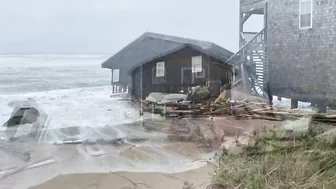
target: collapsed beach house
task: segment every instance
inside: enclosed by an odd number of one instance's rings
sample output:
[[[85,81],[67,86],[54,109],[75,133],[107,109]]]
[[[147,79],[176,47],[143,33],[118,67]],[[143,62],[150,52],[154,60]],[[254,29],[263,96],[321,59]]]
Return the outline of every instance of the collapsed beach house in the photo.
[[[143,99],[151,93],[154,92],[171,93],[188,92],[192,86],[212,86],[212,93],[219,95],[221,86],[230,83],[232,79],[232,66],[226,61],[234,54],[214,43],[202,41],[178,37],[146,32],[115,55],[102,64],[102,68],[108,68],[112,70],[112,85],[116,86],[120,89],[128,88],[130,94],[137,99]]]
[[[275,96],[290,98],[292,108],[298,108],[298,101],[310,102],[318,107],[320,112],[325,112],[327,106],[335,106],[336,102],[336,90],[335,86],[336,80],[336,1],[331,0],[240,0],[240,11],[239,38],[240,50],[227,61],[239,70],[238,78],[242,79],[245,89],[259,95],[264,95],[265,91]],[[247,21],[254,15],[263,15],[264,19],[264,27],[260,32],[256,33],[245,31],[244,27]]]

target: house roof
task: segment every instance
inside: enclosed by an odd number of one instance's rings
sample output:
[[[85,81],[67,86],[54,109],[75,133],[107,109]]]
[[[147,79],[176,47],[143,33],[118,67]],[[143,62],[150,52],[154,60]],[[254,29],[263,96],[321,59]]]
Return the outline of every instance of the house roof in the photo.
[[[186,47],[189,46],[203,53],[213,57],[225,63],[233,54],[232,52],[225,49],[211,42],[197,40],[185,38],[154,33],[146,32],[138,38],[102,64],[102,68],[109,68],[111,69],[116,67],[120,68],[124,68],[131,69],[138,66],[138,65],[146,63]]]

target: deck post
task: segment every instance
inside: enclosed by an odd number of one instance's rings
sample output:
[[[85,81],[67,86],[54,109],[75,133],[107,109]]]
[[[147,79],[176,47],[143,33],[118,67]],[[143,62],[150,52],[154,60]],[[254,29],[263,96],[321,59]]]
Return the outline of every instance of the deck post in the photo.
[[[327,112],[327,108],[325,104],[323,103],[318,103],[317,105],[317,109],[318,113],[326,113]]]
[[[249,82],[248,75],[246,71],[245,66],[244,64],[239,65],[241,66],[240,71],[241,69],[241,76],[243,84],[244,92],[248,92],[250,88]]]
[[[291,99],[291,109],[295,109],[298,108],[298,100],[294,99]]]

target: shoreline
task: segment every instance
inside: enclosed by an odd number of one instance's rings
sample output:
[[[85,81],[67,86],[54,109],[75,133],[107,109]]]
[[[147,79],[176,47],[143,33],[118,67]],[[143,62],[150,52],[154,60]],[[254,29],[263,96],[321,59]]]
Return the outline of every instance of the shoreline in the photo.
[[[195,189],[203,189],[210,184],[211,175],[214,171],[214,166],[210,164],[204,166],[197,169],[187,171],[178,173],[174,173],[166,174],[168,173],[150,172],[122,172],[100,173],[82,173],[76,174],[60,175],[44,183],[30,188],[31,189],[60,189],[58,188],[67,189],[80,188],[109,189],[113,188],[116,189],[131,188],[144,189],[148,188],[155,189],[182,189],[185,185],[186,182],[193,185]]]

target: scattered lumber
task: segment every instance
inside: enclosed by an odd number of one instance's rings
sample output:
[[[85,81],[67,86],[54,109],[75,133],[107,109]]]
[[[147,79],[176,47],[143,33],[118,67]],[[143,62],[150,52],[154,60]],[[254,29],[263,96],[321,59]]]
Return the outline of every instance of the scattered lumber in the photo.
[[[230,93],[226,90],[223,90],[214,102],[217,104],[226,103],[229,97],[228,98],[228,93]]]
[[[214,102],[209,105],[201,104],[191,104],[171,103],[161,106],[156,106],[152,104],[142,103],[143,111],[148,111],[148,112],[160,114],[160,115],[169,117],[192,116],[199,116],[203,115],[214,116],[233,116],[237,119],[261,119],[275,121],[280,121],[292,119],[297,119],[303,117],[311,117],[312,121],[332,124],[336,124],[336,114],[317,114],[313,112],[308,112],[297,109],[292,110],[283,108],[275,107],[270,106],[265,103],[255,102],[249,102],[245,101],[239,102],[226,102],[220,101],[216,99]],[[216,101],[221,103],[219,105]],[[224,94],[223,92],[220,96]]]
[[[168,117],[199,116],[227,116],[234,117],[237,119],[261,119],[275,121],[281,121],[291,119],[298,119],[302,117],[310,117],[312,121],[332,124],[336,124],[336,115],[328,114],[317,114],[313,112],[309,112],[298,109],[287,109],[278,107],[274,107],[261,100],[256,100],[253,98],[246,99],[239,101],[231,101],[231,92],[235,87],[239,87],[241,80],[239,80],[234,83],[223,86],[222,91],[216,99],[209,98],[211,91],[209,91],[207,87],[200,87],[192,89],[183,101],[183,94],[166,94],[162,95],[162,99],[166,99],[165,103],[159,103],[161,100],[148,100],[149,99],[154,99],[159,98],[157,93],[153,93],[151,98],[148,97],[146,101],[140,101],[141,105],[141,110]],[[249,100],[259,101],[261,102],[249,102]]]

